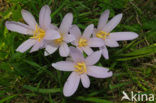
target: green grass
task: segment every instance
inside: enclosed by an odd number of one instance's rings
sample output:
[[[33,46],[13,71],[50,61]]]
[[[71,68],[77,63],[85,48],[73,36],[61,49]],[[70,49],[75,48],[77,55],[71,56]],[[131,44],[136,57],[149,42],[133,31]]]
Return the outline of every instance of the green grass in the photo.
[[[156,95],[156,54],[155,56],[156,48],[156,8],[154,4],[156,4],[155,0],[1,0],[0,3],[0,103],[81,103],[91,103],[89,102],[98,103],[119,103],[122,96],[122,91],[126,91],[130,93],[130,91],[146,93],[152,93]],[[35,17],[38,21],[39,12],[40,8],[45,4],[49,5],[52,11],[51,17],[54,24],[59,25],[63,17],[66,13],[71,12],[74,14],[74,24],[78,24],[79,27],[83,30],[88,25],[92,23],[97,25],[98,19],[101,13],[107,9],[111,9],[110,18],[119,13],[123,13],[123,18],[121,22],[114,31],[131,31],[139,33],[139,38],[133,41],[128,41],[120,42],[120,47],[116,48],[109,48],[110,59],[106,60],[102,57],[98,65],[109,67],[114,73],[113,77],[106,79],[99,79],[91,78],[91,85],[89,89],[83,88],[81,83],[76,93],[71,97],[67,98],[63,96],[62,91],[63,86],[69,74],[68,72],[63,72],[57,71],[51,67],[51,63],[56,62],[61,60],[65,60],[65,58],[59,57],[59,53],[56,53],[47,57],[44,57],[43,50],[41,50],[31,54],[27,52],[22,54],[15,51],[16,49],[27,37],[17,33],[8,31],[4,25],[6,20],[23,22],[21,14],[21,9],[25,9],[31,12]]]

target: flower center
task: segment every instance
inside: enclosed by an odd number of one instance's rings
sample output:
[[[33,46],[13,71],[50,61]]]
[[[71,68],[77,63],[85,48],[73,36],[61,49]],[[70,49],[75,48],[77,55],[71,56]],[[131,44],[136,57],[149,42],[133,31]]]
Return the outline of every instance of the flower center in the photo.
[[[61,44],[63,41],[63,35],[65,35],[60,33],[60,35],[61,37],[55,40],[54,41],[55,44]]]
[[[87,46],[88,44],[87,45],[87,40],[83,38],[80,38],[79,43],[78,41],[78,46],[81,47]]]
[[[40,41],[41,40],[43,39],[45,35],[45,31],[44,30],[40,28],[36,25],[33,36],[30,38],[38,39],[39,43]]]
[[[86,64],[83,62],[79,62],[74,66],[76,69],[74,71],[79,73],[80,74],[86,73],[87,71]]]
[[[96,37],[100,38],[104,40],[107,39],[105,38],[111,34],[109,33],[107,33],[103,31],[100,31],[96,33]]]

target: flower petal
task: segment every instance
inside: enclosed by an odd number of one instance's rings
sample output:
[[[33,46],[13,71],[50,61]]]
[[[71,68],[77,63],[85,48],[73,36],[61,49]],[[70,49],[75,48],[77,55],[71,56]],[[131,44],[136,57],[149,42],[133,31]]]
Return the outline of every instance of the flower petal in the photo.
[[[20,52],[23,53],[33,46],[36,42],[37,41],[33,39],[29,39],[25,41],[15,50]]]
[[[80,81],[80,77],[76,72],[72,72],[68,78],[64,86],[63,90],[64,96],[68,97],[74,94],[76,91],[78,87]]]
[[[73,61],[71,57],[69,57],[65,59],[67,60],[66,61],[74,62]]]
[[[12,31],[17,32],[22,34],[33,35],[33,31],[29,26],[18,22],[10,21],[6,21],[5,26],[6,24],[7,29]]]
[[[107,78],[112,76],[112,72],[110,71],[109,70],[109,69],[103,67],[93,66],[88,66],[87,70],[87,74],[90,76],[97,78]]]
[[[91,33],[92,34],[94,29],[94,25],[92,24],[91,24],[87,26],[83,33],[83,37],[87,39],[91,37]]]
[[[106,24],[108,20],[110,11],[109,10],[105,10],[101,15],[99,20],[97,29],[100,30],[102,30]]]
[[[84,59],[82,52],[78,49],[74,47],[70,47],[70,56],[71,56],[73,61],[77,62],[81,62],[85,60]]]
[[[60,56],[65,57],[67,57],[69,55],[70,51],[69,47],[68,47],[67,43],[63,42],[65,43],[62,43],[59,49]]]
[[[97,52],[94,52],[85,59],[86,66],[87,65],[92,65],[96,64],[99,60],[101,56],[101,52],[99,51],[95,51]]]
[[[103,31],[104,31],[108,33],[112,31],[119,23],[121,21],[122,15],[123,14],[119,14],[114,17],[104,26]]]
[[[51,23],[48,29],[50,29],[57,30],[58,32],[58,27],[56,25],[52,24]]]
[[[91,38],[88,42],[88,46],[93,47],[100,47],[104,45],[104,41],[102,39],[98,38],[94,37],[96,38]]]
[[[106,46],[102,46],[104,47],[100,47],[100,50],[102,54],[105,59],[109,59],[109,56],[108,51]]]
[[[52,66],[56,69],[62,71],[71,71],[75,70],[74,65],[74,63],[69,61],[59,61],[61,62],[53,63]]]
[[[50,18],[51,11],[48,5],[46,5],[42,7],[39,14],[39,23],[42,29],[47,30],[50,25],[51,21],[51,16]]]
[[[73,35],[69,34],[65,34],[64,37],[64,41],[67,43],[71,42],[75,40],[75,37]]]
[[[57,39],[61,37],[59,32],[55,30],[51,29],[47,30],[45,37],[44,38],[44,39],[49,40],[53,40]]]
[[[85,74],[83,74],[79,77],[81,77],[81,79],[83,87],[88,88],[89,88],[90,84],[90,82],[89,77]]]
[[[57,49],[59,47],[48,45],[47,45],[44,52],[44,56],[47,56],[54,53]]]
[[[111,38],[117,41],[130,40],[132,40],[138,37],[138,34],[137,34],[133,32],[115,32],[110,34],[110,38]]]
[[[76,39],[79,39],[81,36],[81,32],[78,26],[77,25],[73,25],[71,29],[70,30],[70,34],[75,36]]]
[[[35,30],[35,28],[37,24],[37,23],[33,15],[29,12],[25,10],[22,10],[22,12],[21,10],[22,16],[26,23],[34,30]]]
[[[109,46],[110,47],[118,47],[119,46],[118,42],[112,39],[105,39],[105,45]]]
[[[34,52],[40,49],[43,45],[43,41],[38,42],[38,40],[32,48],[31,47],[30,53]]]
[[[88,55],[90,55],[94,52],[93,51],[90,47],[87,46],[82,48],[84,52]]]
[[[72,25],[73,18],[73,14],[71,13],[67,13],[64,17],[61,24],[59,29],[61,32],[61,33],[65,34],[69,32],[69,29]]]

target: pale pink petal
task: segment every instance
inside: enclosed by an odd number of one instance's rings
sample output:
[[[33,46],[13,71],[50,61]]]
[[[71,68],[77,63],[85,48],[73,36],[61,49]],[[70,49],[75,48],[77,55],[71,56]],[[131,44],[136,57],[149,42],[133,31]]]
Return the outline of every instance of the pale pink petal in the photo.
[[[38,25],[33,15],[29,12],[25,10],[23,10],[21,11],[22,15],[22,16],[26,23],[34,30],[35,30],[36,25]]]
[[[73,25],[71,29],[70,30],[70,34],[75,36],[76,39],[79,39],[81,36],[81,32],[78,26],[77,25]]]
[[[102,39],[98,38],[91,38],[88,42],[88,46],[93,47],[100,47],[104,45],[104,41]]]
[[[78,62],[83,62],[84,60],[84,58],[82,52],[78,49],[74,47],[70,47],[70,56],[71,56],[73,61]]]
[[[79,85],[80,80],[80,76],[75,72],[72,72],[68,78],[64,86],[63,91],[64,96],[68,97],[74,94],[76,91]]]
[[[49,40],[53,40],[57,39],[61,37],[59,32],[55,30],[51,29],[50,29],[46,31],[46,35],[45,35],[44,39]]]
[[[64,41],[67,43],[71,42],[75,40],[75,37],[73,35],[69,34],[65,34],[64,37]]]
[[[52,62],[52,66],[56,69],[62,71],[71,71],[75,70],[74,65],[74,63],[69,61],[59,61],[61,62],[53,63]]]
[[[112,39],[105,39],[105,45],[109,46],[110,47],[118,47],[119,46],[118,42]]]
[[[41,42],[43,43],[40,43],[40,49],[42,49],[46,47],[47,45],[47,41],[43,40]]]
[[[138,37],[138,34],[137,34],[133,32],[115,32],[110,34],[110,38],[115,40],[118,41],[128,40],[132,40]]]
[[[100,48],[100,50],[102,54],[105,59],[109,59],[109,56],[108,51],[106,46],[104,46]]]
[[[78,44],[77,42],[73,41],[70,43],[75,46],[79,45]]]
[[[79,77],[81,77],[81,80],[83,87],[88,88],[89,88],[90,84],[90,82],[89,77],[85,74],[83,74]]]
[[[43,45],[43,41],[38,42],[38,40],[32,48],[31,47],[30,53],[34,52],[39,50],[41,46],[42,48]]]
[[[67,43],[63,42],[60,47],[59,50],[60,56],[65,57],[67,57],[69,55],[70,51],[69,47],[68,47]]]
[[[25,41],[15,50],[20,52],[23,53],[32,47],[36,42],[37,41],[33,39],[29,39]]]
[[[92,34],[94,29],[94,25],[92,24],[91,24],[87,26],[83,33],[83,37],[87,39],[91,37],[91,33]]]
[[[5,26],[6,24],[7,29],[12,31],[17,32],[22,34],[33,35],[33,31],[29,26],[18,22],[10,21],[6,21]]]
[[[103,67],[93,66],[88,66],[87,70],[87,74],[90,76],[97,78],[107,78],[112,76],[112,72],[110,71],[109,70],[109,69]]]
[[[65,34],[69,32],[69,30],[72,25],[73,19],[73,14],[71,13],[67,13],[64,17],[61,24],[59,29],[61,32],[61,33]]]
[[[87,65],[92,65],[96,64],[99,60],[101,56],[101,52],[99,51],[95,51],[97,52],[94,52],[85,59],[86,66]]]
[[[65,59],[67,60],[66,61],[74,62],[73,61],[71,57],[69,57]]]
[[[96,34],[99,30],[98,31],[95,27],[93,31],[93,38],[97,37],[96,36]]]
[[[47,30],[49,27],[51,23],[51,16],[50,18],[51,11],[48,5],[46,5],[42,7],[39,14],[39,23],[41,28],[45,30]]]
[[[58,27],[54,24],[50,24],[48,28],[48,29],[52,29],[58,31]]]
[[[119,23],[121,21],[122,15],[123,14],[119,14],[114,17],[104,26],[103,31],[104,31],[108,33],[112,31]]]
[[[75,38],[75,40],[71,42],[71,44],[77,47],[78,47],[79,43],[79,39]]]
[[[54,53],[57,49],[59,47],[48,45],[47,45],[44,52],[44,56],[47,56]]]
[[[90,47],[87,46],[82,48],[84,52],[88,55],[90,55],[94,52],[93,51]]]
[[[110,11],[109,10],[105,10],[104,13],[102,13],[99,20],[97,29],[100,30],[102,30],[106,24],[108,20]]]
[[[82,52],[83,55],[83,49],[78,47],[76,47],[78,50]]]

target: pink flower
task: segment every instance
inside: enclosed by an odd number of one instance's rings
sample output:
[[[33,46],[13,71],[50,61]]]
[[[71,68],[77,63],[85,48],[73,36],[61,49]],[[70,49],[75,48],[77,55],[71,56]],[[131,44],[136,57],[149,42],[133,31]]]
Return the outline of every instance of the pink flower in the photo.
[[[118,25],[121,20],[122,16],[122,14],[119,14],[114,17],[108,22],[109,14],[109,10],[106,10],[100,17],[97,29],[95,29],[94,37],[101,38],[99,39],[103,40],[105,45],[101,47],[100,48],[101,52],[102,51],[103,56],[107,59],[109,58],[108,51],[106,47],[106,46],[111,47],[118,47],[119,45],[117,41],[132,40],[138,37],[138,34],[137,34],[133,32],[113,32],[111,33],[112,30]]]
[[[75,37],[75,40],[72,44],[76,46],[76,47],[82,51],[83,51],[88,55],[92,54],[93,53],[93,49],[92,51],[91,47],[100,47],[104,45],[104,44],[103,40],[99,39],[100,38],[95,38],[91,37],[91,33],[92,34],[94,29],[94,25],[92,24],[90,24],[84,31],[82,35],[81,36],[81,32],[79,28],[75,25],[70,29],[71,36],[72,35],[76,36]]]
[[[70,50],[67,44],[68,43],[74,40],[75,39],[74,36],[73,36],[67,33],[69,32],[69,27],[70,29],[72,24],[73,18],[73,17],[72,13],[67,13],[64,17],[61,24],[59,28],[55,27],[55,30],[58,31],[61,36],[60,38],[53,40],[49,40],[47,43],[46,49],[45,49],[46,51],[44,53],[45,56],[49,56],[47,55],[54,53],[59,47],[59,52],[60,56],[65,57],[69,55],[70,51]]]
[[[31,48],[30,52],[33,52],[45,47],[46,43],[46,40],[53,40],[59,38],[60,38],[59,31],[58,33],[55,29],[54,31],[54,27],[51,23],[51,16],[50,18],[51,11],[49,7],[49,6],[46,5],[42,7],[39,16],[39,26],[37,23],[35,19],[31,13],[25,10],[23,10],[21,11],[23,18],[28,25],[18,22],[11,21],[7,21],[6,24],[7,29],[12,31],[20,33],[26,35],[30,35],[31,37],[19,46],[16,50],[17,51],[22,52],[22,53],[26,51]]]
[[[86,58],[84,58],[82,52],[79,50],[73,47],[70,47],[71,55],[72,60],[68,61],[62,61],[55,63],[52,64],[52,66],[58,70],[65,71],[72,71],[72,72],[68,78],[64,86],[63,91],[63,92],[65,96],[69,96],[73,95],[76,91],[81,79],[82,85],[86,88],[88,88],[90,85],[90,81],[88,76],[91,76],[97,78],[107,78],[112,76],[112,72],[108,71],[110,70],[104,67],[94,66],[99,60],[101,56],[101,55],[100,51],[95,52],[90,55]]]

